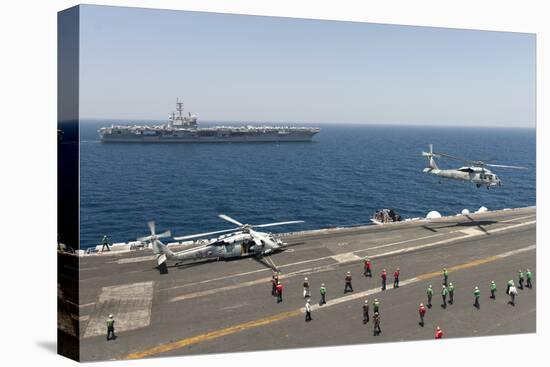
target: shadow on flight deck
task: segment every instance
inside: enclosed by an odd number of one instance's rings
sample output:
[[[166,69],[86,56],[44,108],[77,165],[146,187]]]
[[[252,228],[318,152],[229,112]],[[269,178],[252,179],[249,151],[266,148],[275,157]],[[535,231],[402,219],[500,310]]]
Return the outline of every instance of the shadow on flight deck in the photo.
[[[458,223],[450,225],[438,226],[434,228],[430,226],[426,225],[422,225],[421,227],[432,232],[438,232],[437,229],[449,228],[456,227],[477,227],[486,234],[489,235],[489,232],[482,226],[487,226],[498,223],[498,221],[490,220],[474,220],[469,214],[464,216],[470,220],[469,222]]]

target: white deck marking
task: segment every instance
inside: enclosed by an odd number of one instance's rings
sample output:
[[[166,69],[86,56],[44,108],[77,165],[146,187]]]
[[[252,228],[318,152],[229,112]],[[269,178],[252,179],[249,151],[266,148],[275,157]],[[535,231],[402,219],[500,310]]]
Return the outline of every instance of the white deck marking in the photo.
[[[350,252],[348,253],[343,253],[331,256],[331,257],[339,263],[344,263],[357,261],[362,259],[360,257]]]
[[[83,336],[85,338],[106,334],[106,329],[105,322],[109,314],[113,314],[115,321],[115,333],[146,327],[150,324],[153,290],[153,281],[144,282],[106,287],[102,288],[98,301],[89,319],[89,321]]]
[[[500,258],[504,258],[515,255],[519,253],[527,251],[536,249],[536,245],[534,244],[527,247],[509,251],[501,254],[495,255],[496,257]]]
[[[353,251],[353,253],[358,253],[382,248],[389,247],[409,242],[417,241],[430,238],[441,236],[458,232],[459,231],[450,231],[452,232],[447,232],[430,235],[426,236],[413,238],[411,239],[403,240],[391,243],[380,245],[363,249]]]
[[[156,255],[148,255],[150,256],[145,256],[129,258],[123,258],[115,261],[115,263],[120,264],[136,263],[138,262],[151,261],[156,259]]]
[[[530,215],[518,217],[505,220],[499,221],[499,223],[505,223],[512,222],[518,220],[520,220],[528,218],[536,217],[536,214],[532,215]]]
[[[472,227],[470,228],[466,228],[459,231],[467,235],[473,236],[483,234],[485,233],[481,230],[477,228]]]
[[[535,224],[536,222],[536,220],[532,221],[517,224],[508,226],[507,227],[495,228],[497,229],[488,230],[489,233],[495,233],[510,229],[516,228],[528,225]]]
[[[480,236],[488,234],[495,233],[536,223],[536,220],[532,221],[513,225],[495,229],[489,230],[488,229],[486,233],[480,230],[472,231],[467,234],[462,236],[454,237],[422,245],[410,247],[388,252],[387,253],[370,256],[372,258],[397,254],[416,250],[434,246],[448,243],[463,239]],[[465,230],[461,229],[461,230],[454,231],[449,233],[463,232]],[[363,250],[359,250],[354,252],[356,253]]]

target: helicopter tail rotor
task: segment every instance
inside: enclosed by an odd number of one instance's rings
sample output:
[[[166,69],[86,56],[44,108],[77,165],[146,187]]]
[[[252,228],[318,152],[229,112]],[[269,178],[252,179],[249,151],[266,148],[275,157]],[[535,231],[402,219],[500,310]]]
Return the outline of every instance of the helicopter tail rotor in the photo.
[[[171,231],[166,231],[160,234],[156,234],[156,229],[155,222],[153,221],[149,221],[148,224],[149,230],[150,228],[151,235],[142,237],[139,237],[137,240],[141,242],[145,242],[150,241],[154,242],[155,239],[171,237]]]
[[[424,172],[428,172],[434,169],[438,169],[438,167],[434,159],[434,158],[438,158],[441,156],[438,154],[433,152],[433,144],[429,144],[429,152],[425,152],[425,151],[422,152],[422,156],[427,157],[428,161],[428,166],[424,171]]]
[[[161,238],[171,237],[171,232],[169,230],[159,234],[156,234],[156,227],[154,221],[148,222],[148,226],[151,232],[150,236],[139,237],[137,241],[146,242],[150,241],[153,251],[157,256],[157,262],[159,266],[163,264],[167,259],[168,256],[172,256],[173,252],[165,245],[158,239]]]

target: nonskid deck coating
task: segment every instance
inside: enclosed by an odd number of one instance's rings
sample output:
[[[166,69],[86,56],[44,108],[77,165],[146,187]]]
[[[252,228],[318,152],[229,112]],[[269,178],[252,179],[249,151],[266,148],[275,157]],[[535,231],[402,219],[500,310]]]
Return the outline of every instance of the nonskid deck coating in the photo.
[[[261,304],[265,311],[265,298],[271,303],[268,292],[271,271],[251,259],[205,263],[179,268],[169,268],[169,274],[161,275],[154,268],[154,260],[148,262],[145,256],[152,256],[149,251],[134,253],[100,255],[81,258],[81,302],[80,312],[83,360],[120,358],[139,349],[147,349],[175,338],[192,337],[226,324],[228,315],[233,318],[235,311],[239,316],[235,320],[251,321],[262,313],[255,310]],[[449,217],[430,222],[416,221],[377,227],[351,228],[310,232],[284,236],[284,240],[290,244],[288,251],[271,256],[282,272],[282,279],[286,286],[284,308],[289,302],[302,304],[299,282],[307,275],[313,280],[313,291],[319,285],[317,280],[326,277],[327,284],[343,282],[337,274],[347,268],[353,269],[354,282],[360,281],[362,258],[366,255],[373,257],[376,265],[385,263],[392,258],[404,255],[419,257],[432,257],[437,248],[448,247],[449,252],[474,251],[475,242],[492,240],[498,236],[498,243],[490,245],[496,249],[511,250],[522,246],[511,242],[516,237],[507,234],[514,233],[521,237],[535,237],[536,208],[524,208],[514,210],[473,214],[469,216],[474,222],[463,216]],[[116,312],[105,309],[99,299],[105,287],[131,287],[133,283],[152,283],[152,301],[149,310],[150,322],[132,329],[124,327],[125,314],[117,307]],[[101,331],[102,313],[114,313],[119,323],[119,339],[104,346],[104,335],[93,336]],[[91,352],[97,343],[101,343],[103,352]],[[405,274],[412,272],[407,265],[400,264]],[[379,282],[376,273],[373,282]],[[93,333],[87,331],[90,326]]]

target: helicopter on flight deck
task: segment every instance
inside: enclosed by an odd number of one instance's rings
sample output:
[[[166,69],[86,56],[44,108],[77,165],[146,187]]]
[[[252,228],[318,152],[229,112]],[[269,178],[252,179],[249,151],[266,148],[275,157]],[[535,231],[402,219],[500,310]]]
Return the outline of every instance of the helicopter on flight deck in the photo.
[[[285,243],[271,234],[254,230],[256,228],[262,228],[290,224],[303,223],[303,221],[290,221],[262,224],[258,225],[244,224],[222,213],[219,217],[238,226],[234,228],[173,238],[178,241],[199,238],[204,238],[211,235],[231,232],[197,245],[193,243],[188,248],[174,252],[158,239],[171,237],[171,232],[167,231],[157,235],[154,221],[148,223],[151,235],[137,239],[142,242],[150,242],[157,259],[158,267],[162,266],[167,260],[172,260],[179,264],[204,260],[222,260],[254,256],[260,261],[265,255],[284,250]],[[269,267],[276,268],[272,261]]]

